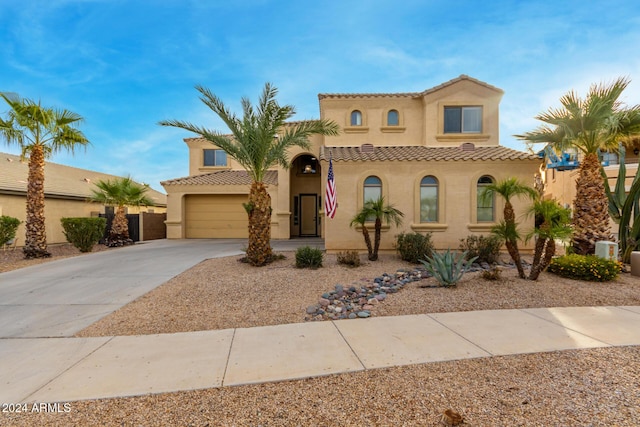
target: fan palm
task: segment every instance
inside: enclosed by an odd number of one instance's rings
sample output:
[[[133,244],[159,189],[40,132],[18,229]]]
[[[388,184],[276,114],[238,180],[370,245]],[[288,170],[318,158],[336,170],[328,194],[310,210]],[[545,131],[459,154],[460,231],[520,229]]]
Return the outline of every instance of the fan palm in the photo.
[[[368,200],[352,220],[350,226],[360,226],[364,237],[368,252],[368,259],[371,261],[377,261],[381,237],[382,223],[394,223],[397,227],[402,223],[403,213],[391,205],[385,203],[385,199],[382,196],[374,200]],[[366,223],[372,219],[374,220],[374,244],[372,245],[368,229]]]
[[[626,141],[640,134],[640,106],[625,108],[619,98],[630,81],[625,78],[619,78],[610,85],[592,85],[584,99],[580,98],[574,91],[570,91],[560,99],[561,108],[551,108],[535,118],[546,123],[535,130],[515,137],[534,143],[543,142],[549,144],[557,151],[565,150],[571,146],[583,154],[576,183],[576,196],[573,206],[573,245],[575,252],[581,254],[594,253],[596,241],[611,239],[611,229],[609,220],[608,203],[600,170],[599,151],[604,150],[616,151],[620,141]]]
[[[508,251],[516,266],[520,278],[525,278],[525,276],[518,247],[519,234],[517,228],[514,209],[511,200],[515,197],[526,196],[534,200],[539,194],[532,188],[522,183],[515,178],[511,177],[495,183],[486,186],[480,194],[480,199],[485,199],[493,197],[497,194],[504,199],[503,221],[494,228],[493,232],[504,240]]]
[[[107,246],[120,246],[133,243],[129,237],[128,223],[125,211],[125,206],[146,206],[153,205],[153,201],[145,195],[149,187],[145,185],[138,184],[129,177],[110,180],[101,180],[95,183],[97,189],[93,189],[90,201],[116,207],[116,212],[109,233],[109,237],[107,241]]]
[[[546,269],[555,254],[556,244],[556,239],[564,240],[569,238],[572,234],[572,230],[570,226],[570,210],[560,206],[558,202],[554,200],[536,200],[529,210],[529,214],[534,215],[542,222],[526,237],[529,239],[535,236],[536,242],[533,260],[531,270],[529,276],[529,280],[537,280],[540,273]]]
[[[8,144],[16,144],[21,150],[21,157],[29,157],[28,168],[26,214],[25,225],[26,229],[25,244],[23,251],[26,258],[42,258],[51,256],[47,248],[44,205],[45,206],[44,186],[45,176],[44,170],[45,160],[53,154],[62,151],[74,152],[75,148],[80,146],[85,147],[90,144],[84,134],[75,127],[82,121],[82,117],[68,110],[60,110],[44,107],[38,102],[1,93],[0,97],[9,105],[10,109],[7,113],[6,118],[0,118],[0,134]]]
[[[270,245],[271,225],[271,199],[264,181],[265,171],[274,166],[279,165],[285,169],[289,168],[288,150],[293,147],[310,148],[308,137],[314,134],[337,135],[339,131],[338,125],[331,120],[312,120],[289,123],[285,122],[295,114],[295,108],[290,105],[280,106],[276,99],[277,89],[267,82],[255,108],[246,97],[241,99],[244,117],[240,118],[230,111],[222,100],[205,87],[196,86],[196,90],[201,93],[200,100],[224,122],[231,132],[231,136],[183,121],[175,120],[160,121],[160,125],[178,127],[198,134],[224,151],[244,167],[252,180],[248,203],[244,205],[249,217],[247,257],[250,264],[257,266],[266,265],[272,258],[272,250]]]

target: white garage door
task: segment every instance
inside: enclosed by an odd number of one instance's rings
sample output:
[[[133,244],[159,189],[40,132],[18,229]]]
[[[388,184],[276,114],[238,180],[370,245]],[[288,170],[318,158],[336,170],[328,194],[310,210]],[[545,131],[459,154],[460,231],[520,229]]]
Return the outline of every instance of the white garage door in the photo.
[[[187,195],[185,204],[186,238],[248,238],[248,221],[247,214],[242,204],[248,202],[248,195]]]

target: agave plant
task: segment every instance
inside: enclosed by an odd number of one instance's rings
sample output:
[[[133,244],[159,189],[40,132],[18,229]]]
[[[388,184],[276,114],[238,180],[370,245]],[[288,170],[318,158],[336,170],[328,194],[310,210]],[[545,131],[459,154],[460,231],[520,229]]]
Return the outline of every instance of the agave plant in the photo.
[[[454,287],[463,275],[469,265],[477,259],[477,256],[466,261],[467,251],[461,253],[453,252],[448,249],[444,253],[440,254],[434,251],[432,256],[420,261],[428,272],[444,287]]]

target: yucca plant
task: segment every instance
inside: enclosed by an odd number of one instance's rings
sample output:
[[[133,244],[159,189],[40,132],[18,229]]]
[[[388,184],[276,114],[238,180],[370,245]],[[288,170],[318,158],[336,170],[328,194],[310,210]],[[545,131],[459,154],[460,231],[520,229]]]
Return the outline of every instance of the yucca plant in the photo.
[[[432,256],[420,261],[428,272],[444,287],[454,287],[463,275],[469,265],[477,259],[477,256],[466,261],[467,251],[461,253],[453,252],[448,249],[444,253],[440,254],[434,251]]]

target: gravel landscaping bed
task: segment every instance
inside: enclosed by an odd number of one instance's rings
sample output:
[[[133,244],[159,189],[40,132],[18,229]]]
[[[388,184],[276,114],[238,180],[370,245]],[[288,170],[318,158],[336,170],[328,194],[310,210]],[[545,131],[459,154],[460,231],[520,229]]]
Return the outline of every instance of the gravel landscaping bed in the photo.
[[[640,415],[640,347],[618,347],[533,354],[444,362],[367,371],[301,380],[125,398],[70,402],[70,413],[0,414],[0,425],[82,426],[86,425],[131,426],[147,425],[244,426],[345,425],[416,426],[442,425],[441,413],[449,408],[465,417],[463,425],[484,426],[520,425],[527,426],[569,425],[574,426],[637,426]],[[80,332],[78,336],[98,336],[144,334],[245,327],[304,322],[310,305],[320,304],[322,296],[340,284],[345,288],[371,282],[382,274],[415,267],[394,256],[384,254],[380,260],[352,269],[337,264],[334,256],[325,256],[324,267],[316,270],[295,269],[293,253],[285,253],[287,258],[260,269],[238,262],[238,257],[206,260]],[[640,281],[623,272],[617,281],[605,283],[579,282],[544,273],[538,282],[520,280],[514,270],[504,270],[502,281],[486,281],[477,273],[467,273],[456,288],[438,288],[433,278],[406,284],[399,292],[391,294],[371,307],[371,317],[474,310],[568,306],[640,305]]]

